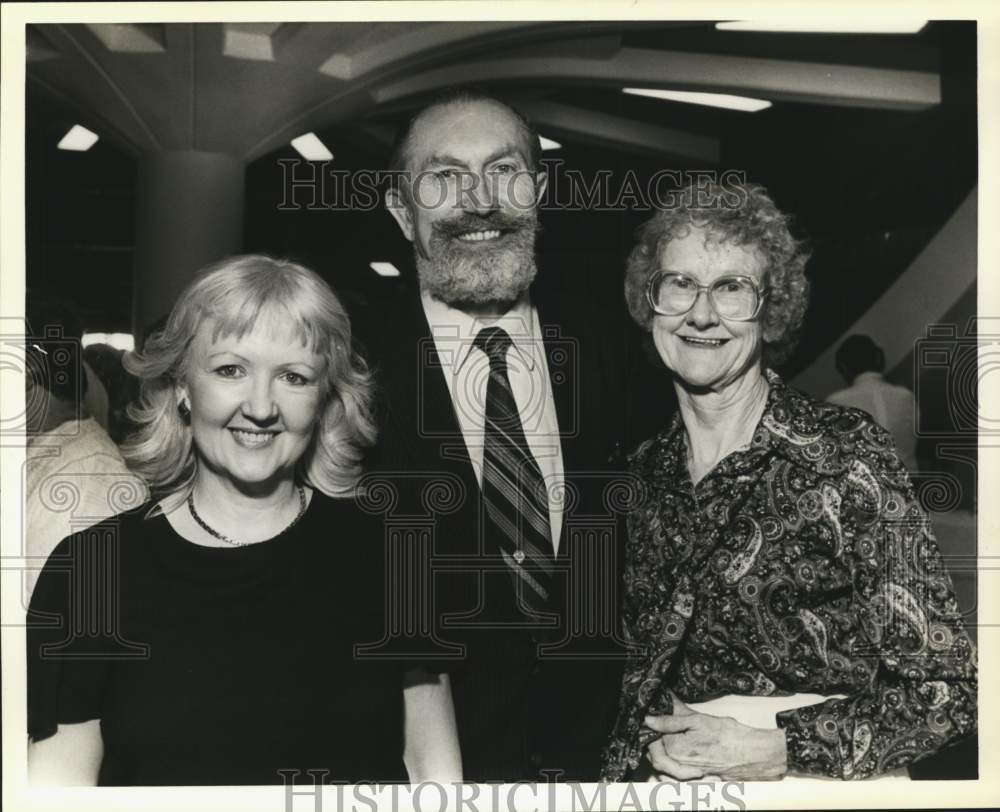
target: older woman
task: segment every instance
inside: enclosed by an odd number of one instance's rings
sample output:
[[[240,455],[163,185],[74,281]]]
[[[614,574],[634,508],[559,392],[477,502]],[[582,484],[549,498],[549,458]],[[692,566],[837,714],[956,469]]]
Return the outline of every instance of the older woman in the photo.
[[[681,191],[676,208],[659,212],[641,228],[626,271],[625,291],[633,318],[647,331],[673,378],[680,410],[670,427],[638,448],[631,467],[646,487],[640,504],[630,515],[624,624],[638,655],[626,666],[619,716],[603,761],[605,780],[666,776],[682,780],[711,776],[729,780],[774,779],[789,773],[856,779],[891,772],[973,731],[976,725],[976,652],[965,631],[933,535],[889,435],[864,412],[823,404],[787,386],[772,370],[790,351],[807,306],[806,254],[788,231],[787,220],[759,185]]]
[[[400,664],[355,656],[355,646],[383,639],[383,528],[351,499],[362,451],[373,440],[369,374],[353,351],[349,321],[336,296],[314,272],[290,262],[245,255],[203,270],[182,294],[163,329],[125,362],[141,380],[140,432],[125,452],[131,467],[145,477],[155,498],[145,506],[65,539],[50,557],[34,593],[28,638],[30,771],[35,781],[115,785],[264,784],[291,781],[392,781],[460,778],[460,765],[447,678],[405,673]]]

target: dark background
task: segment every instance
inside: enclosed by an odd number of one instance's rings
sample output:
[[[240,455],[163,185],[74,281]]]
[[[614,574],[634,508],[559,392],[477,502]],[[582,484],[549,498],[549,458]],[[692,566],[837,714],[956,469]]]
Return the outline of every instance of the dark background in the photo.
[[[752,182],[764,183],[780,208],[795,215],[799,234],[809,239],[815,252],[808,268],[813,294],[800,349],[783,371],[791,378],[839,336],[907,267],[974,186],[977,178],[975,22],[934,22],[909,40],[936,46],[942,79],[942,104],[924,112],[901,112],[780,103],[758,113],[733,112],[625,95],[609,89],[551,86],[545,97],[718,137],[723,145],[720,164],[696,166],[594,144],[562,140],[563,149],[544,154],[592,180],[601,170],[612,172],[611,189],[619,189],[629,172],[643,185],[657,170],[742,170]],[[103,139],[86,154],[55,150],[73,115],[29,82],[27,90],[27,249],[29,285],[53,285],[76,300],[91,331],[130,331],[136,161]],[[404,267],[411,249],[385,211],[285,211],[278,209],[288,192],[281,160],[298,158],[290,146],[253,161],[247,169],[245,249],[293,256],[316,268],[338,290],[376,299],[400,281],[378,279],[367,267],[378,258]],[[620,302],[622,271],[635,227],[650,215],[647,209],[613,211],[544,210],[540,284],[579,291],[605,302]],[[713,31],[652,27],[624,35],[628,46],[758,53],[764,35],[744,34],[733,44]],[[318,133],[337,155],[329,168],[344,171],[385,168],[387,149],[343,126]],[[898,47],[899,37],[852,37],[850,54],[870,65],[922,68],[910,51]],[[789,44],[767,39],[768,56],[810,54],[812,59],[843,60],[843,37],[802,37]],[[399,126],[413,111],[406,109],[371,116],[380,124]],[[488,89],[515,99],[525,88],[509,84]],[[295,196],[304,207],[310,195],[299,189]]]

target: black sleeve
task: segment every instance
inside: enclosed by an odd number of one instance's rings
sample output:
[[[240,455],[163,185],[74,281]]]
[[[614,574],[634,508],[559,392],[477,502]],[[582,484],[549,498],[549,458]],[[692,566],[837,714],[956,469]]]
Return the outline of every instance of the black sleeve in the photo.
[[[340,526],[350,526],[352,531],[350,582],[342,585],[345,595],[349,595],[357,615],[367,630],[364,641],[355,648],[356,659],[378,660],[404,671],[419,667],[434,674],[454,669],[458,656],[454,646],[442,637],[430,590],[431,569],[426,557],[431,553],[429,545],[422,543],[415,528],[403,523],[387,521],[385,513],[379,510],[379,497],[371,488],[368,494],[358,499],[353,510],[344,509],[350,518]],[[377,489],[380,478],[371,479]]]
[[[115,608],[116,578],[109,578],[109,571],[118,569],[110,565],[108,555],[117,552],[116,541],[95,527],[64,539],[52,553],[42,571],[31,598],[26,625],[28,736],[36,741],[53,736],[59,723],[70,724],[101,718],[111,663],[122,652],[115,626],[117,615]]]

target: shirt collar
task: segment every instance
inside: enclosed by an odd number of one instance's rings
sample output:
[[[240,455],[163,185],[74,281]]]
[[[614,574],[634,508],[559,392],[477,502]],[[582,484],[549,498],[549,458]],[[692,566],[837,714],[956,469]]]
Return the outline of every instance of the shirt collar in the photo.
[[[473,343],[480,330],[488,325],[502,327],[511,337],[513,346],[521,361],[530,371],[534,371],[541,349],[538,342],[537,315],[526,292],[499,320],[487,322],[449,305],[422,291],[420,295],[421,301],[442,366],[450,367],[453,375],[458,375],[475,348]]]
[[[883,374],[876,371],[866,371],[858,374],[851,385],[856,385],[862,382],[872,380],[879,380],[883,379]]]
[[[840,407],[820,402],[789,386],[773,371],[767,369],[766,373],[770,386],[768,402],[754,438],[754,446],[759,441],[796,463],[813,470],[825,470],[829,463],[828,443],[830,418],[841,411]]]
[[[811,469],[816,468],[822,455],[817,453],[817,443],[821,443],[827,435],[825,410],[837,408],[821,404],[785,384],[781,377],[769,368],[764,371],[770,388],[764,412],[757,425],[749,449],[731,458],[726,466],[727,474],[740,474],[753,469],[769,451],[777,453]],[[682,489],[691,481],[687,472],[683,421],[678,410],[667,429],[659,436],[662,470],[668,483],[676,489]]]

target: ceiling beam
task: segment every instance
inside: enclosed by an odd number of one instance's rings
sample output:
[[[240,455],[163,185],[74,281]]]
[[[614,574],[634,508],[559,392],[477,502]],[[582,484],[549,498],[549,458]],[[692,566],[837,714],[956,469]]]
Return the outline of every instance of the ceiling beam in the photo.
[[[940,78],[937,72],[895,69],[701,53],[632,48],[623,48],[610,60],[563,56],[506,58],[463,62],[429,70],[382,86],[372,92],[379,105],[408,96],[429,93],[460,83],[512,80],[548,80],[610,87],[641,86],[742,94],[778,101],[896,110],[919,111],[941,103]]]
[[[457,23],[444,22],[430,23],[412,23],[405,27],[399,25],[385,26],[395,30],[387,37],[370,37],[368,44],[355,44],[350,48],[332,55],[318,68],[319,72],[344,80],[356,79],[395,62],[422,55],[432,54],[440,49],[456,45],[467,46],[470,41],[484,36],[492,39],[503,38],[509,33],[521,32],[541,27],[537,22],[500,22],[489,21],[480,23],[471,22]],[[372,25],[373,34],[380,30]]]
[[[682,130],[632,120],[611,114],[589,110],[570,105],[540,100],[519,101],[518,108],[539,128],[546,132],[612,146],[654,156],[673,155],[697,162],[718,163],[720,159],[720,143],[718,139]]]
[[[40,87],[58,97],[73,99],[74,106],[88,113],[93,118],[107,121],[109,127],[115,131],[116,139],[132,154],[161,148],[159,137],[141,104],[136,102],[122,85],[121,78],[109,65],[101,47],[96,38],[89,42],[84,35],[91,26],[72,26],[56,24],[45,27],[47,39],[57,47],[65,59],[33,65],[30,78]],[[111,26],[124,30],[131,26]]]
[[[108,50],[113,52],[138,54],[163,53],[166,49],[165,25],[159,24],[126,23],[122,24],[88,24],[86,26]]]
[[[532,43],[570,39],[586,40],[597,35],[644,27],[645,23],[604,20],[583,21],[445,22],[407,27],[397,23],[398,32],[376,30],[366,33],[359,25],[353,38],[365,44],[339,45],[315,60],[315,69],[332,83],[328,94],[298,115],[265,134],[244,153],[245,160],[252,161],[304,131],[315,130],[370,113],[376,106],[370,91],[386,83],[417,74],[432,67],[475,55]],[[321,31],[312,30],[323,23],[304,26],[280,48],[276,46],[276,58],[281,62],[285,54],[295,50],[296,41],[309,41],[313,47],[322,43]],[[327,31],[338,44],[346,24],[338,24],[339,29]],[[311,60],[316,54],[300,55],[295,60]],[[459,77],[457,84],[465,84],[467,80]],[[593,46],[584,53],[594,53]]]

